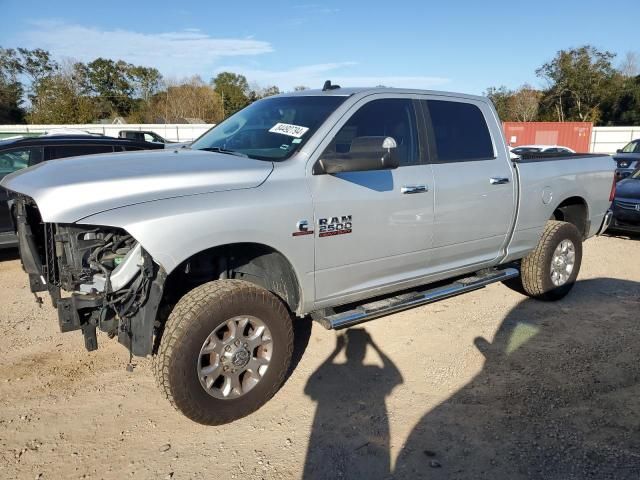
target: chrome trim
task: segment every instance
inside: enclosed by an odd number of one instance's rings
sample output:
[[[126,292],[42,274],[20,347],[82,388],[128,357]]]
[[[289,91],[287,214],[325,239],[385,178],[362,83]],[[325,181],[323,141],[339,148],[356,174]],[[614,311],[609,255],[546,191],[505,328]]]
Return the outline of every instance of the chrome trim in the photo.
[[[637,211],[640,210],[640,201],[631,201],[615,200],[615,205],[623,209],[628,210],[633,210]]]
[[[428,186],[426,185],[406,185],[401,187],[401,193],[404,194],[410,194],[423,193],[428,192]]]
[[[613,218],[613,213],[610,209],[605,213],[602,224],[596,235],[602,235],[608,229],[612,222]]]
[[[490,184],[493,185],[497,185],[506,184],[510,182],[509,178],[505,177],[491,177],[489,180]]]
[[[341,329],[401,311],[441,300],[482,288],[492,283],[518,277],[521,273],[515,268],[506,268],[501,270],[461,279],[451,284],[412,294],[399,296],[362,305],[352,310],[327,316],[318,320],[326,329]]]

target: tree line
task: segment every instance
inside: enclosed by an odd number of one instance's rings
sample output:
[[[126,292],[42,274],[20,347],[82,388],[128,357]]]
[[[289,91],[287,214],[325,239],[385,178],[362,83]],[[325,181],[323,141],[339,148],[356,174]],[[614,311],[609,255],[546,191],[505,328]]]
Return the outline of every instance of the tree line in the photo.
[[[132,123],[179,123],[198,118],[207,123],[216,123],[258,99],[280,93],[278,86],[261,87],[250,83],[244,75],[223,71],[206,83],[199,75],[183,79],[164,78],[156,68],[134,65],[121,60],[99,58],[87,63],[70,60],[56,61],[48,51],[40,49],[9,49],[0,47],[0,123],[55,123],[63,124],[86,123],[120,116]],[[618,66],[614,66],[615,54],[586,45],[581,47],[558,51],[553,59],[536,69],[535,74],[544,82],[545,88],[536,88],[527,84],[513,90],[503,86],[488,88],[485,93],[494,103],[501,119],[507,121],[588,121],[600,125],[640,125],[640,71],[638,55],[630,52]]]
[[[230,72],[221,72],[208,83],[198,76],[181,79],[164,78],[157,69],[135,65],[119,60],[99,58],[87,63],[70,60],[56,61],[48,51],[40,49],[9,49],[0,47],[0,123],[67,124],[91,123],[98,120],[121,116],[131,123],[181,123],[193,118],[209,123],[216,123],[258,99],[280,93],[277,86],[261,87],[255,84],[250,85],[245,76]]]
[[[514,90],[502,86],[488,88],[485,93],[493,102],[501,119],[505,121],[577,121],[592,122],[597,125],[640,125],[640,68],[638,54],[631,52],[626,55],[618,66],[614,66],[615,54],[608,51],[602,51],[590,45],[559,51],[553,59],[536,69],[536,76],[542,80],[546,88],[538,89],[526,84]]]

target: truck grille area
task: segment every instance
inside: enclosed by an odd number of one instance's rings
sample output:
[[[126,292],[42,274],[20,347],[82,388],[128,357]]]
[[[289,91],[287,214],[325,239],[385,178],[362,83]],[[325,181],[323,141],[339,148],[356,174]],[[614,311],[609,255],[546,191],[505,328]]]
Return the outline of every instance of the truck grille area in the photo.
[[[635,202],[631,201],[629,201],[615,200],[615,205],[622,209],[640,211],[640,201]]]

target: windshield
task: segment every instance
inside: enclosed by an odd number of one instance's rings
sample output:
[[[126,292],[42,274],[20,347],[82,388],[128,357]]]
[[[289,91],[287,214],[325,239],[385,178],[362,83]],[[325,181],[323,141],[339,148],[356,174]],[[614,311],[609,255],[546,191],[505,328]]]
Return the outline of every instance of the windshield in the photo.
[[[640,153],[640,141],[633,141],[635,142],[631,142],[625,146],[622,150],[623,153]]]
[[[191,149],[211,150],[238,154],[257,159],[279,161],[288,158],[307,141],[324,121],[347,98],[342,96],[306,96],[274,97],[261,100],[254,103],[225,120],[206,133],[191,145]]]

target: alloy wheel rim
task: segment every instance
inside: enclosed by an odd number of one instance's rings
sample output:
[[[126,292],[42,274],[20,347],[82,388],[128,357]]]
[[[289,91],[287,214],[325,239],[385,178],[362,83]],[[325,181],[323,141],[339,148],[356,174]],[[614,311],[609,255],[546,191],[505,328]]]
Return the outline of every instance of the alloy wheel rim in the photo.
[[[204,342],[198,356],[197,373],[200,383],[208,394],[218,399],[232,399],[241,397],[254,388],[264,376],[269,366],[272,355],[272,337],[269,328],[257,317],[244,315],[231,318],[214,329]]]
[[[561,286],[567,283],[573,271],[575,264],[575,246],[572,241],[568,239],[564,239],[559,243],[554,252],[552,257],[550,274],[552,282],[555,286]]]

